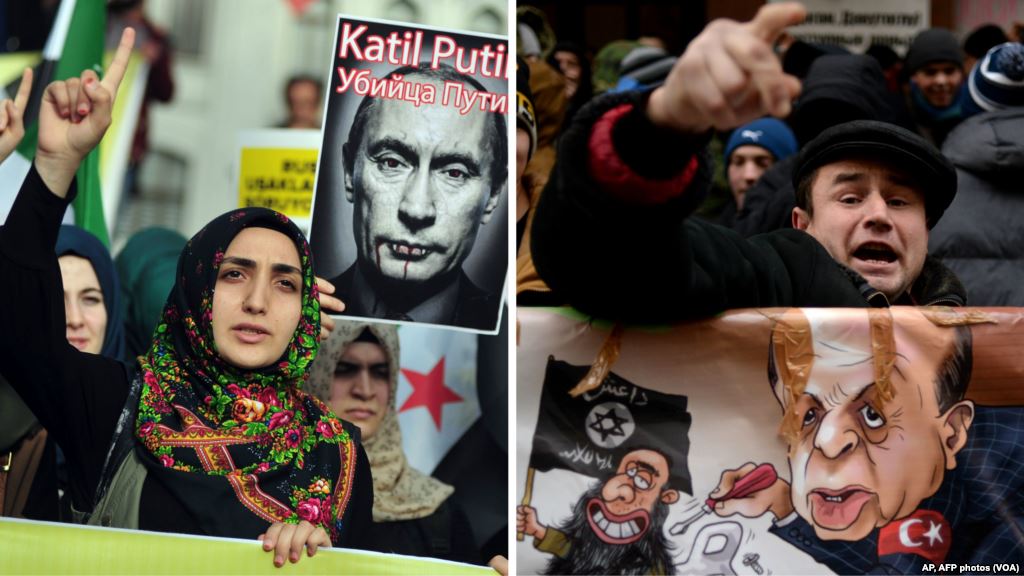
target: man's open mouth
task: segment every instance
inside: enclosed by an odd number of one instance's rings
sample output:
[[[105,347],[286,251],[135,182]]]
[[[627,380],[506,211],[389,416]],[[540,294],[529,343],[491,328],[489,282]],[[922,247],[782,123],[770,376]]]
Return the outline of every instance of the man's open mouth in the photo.
[[[884,265],[893,263],[899,259],[899,254],[888,245],[883,243],[878,243],[870,242],[862,245],[853,252],[852,257],[871,265]]]
[[[815,524],[823,528],[831,530],[842,530],[848,528],[856,521],[864,507],[872,498],[874,494],[859,486],[849,486],[838,490],[826,489],[814,489],[808,497],[811,507],[811,513]]]
[[[601,498],[593,498],[587,504],[586,512],[589,525],[597,537],[607,544],[628,544],[639,540],[646,532],[650,524],[650,517],[647,511],[642,509],[631,512],[625,515],[618,515],[609,511]]]

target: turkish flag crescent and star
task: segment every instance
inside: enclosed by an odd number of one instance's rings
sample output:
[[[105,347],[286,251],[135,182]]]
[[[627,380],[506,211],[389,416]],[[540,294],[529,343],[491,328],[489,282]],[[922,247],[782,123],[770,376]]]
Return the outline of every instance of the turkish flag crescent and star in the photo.
[[[878,541],[878,553],[880,557],[891,554],[914,554],[925,558],[937,565],[944,561],[952,543],[952,534],[949,524],[939,512],[928,510],[917,510],[908,517],[891,522],[881,529]]]
[[[574,398],[567,393],[588,373],[589,367],[572,365],[549,356],[544,380],[539,415],[534,435],[530,461],[530,467],[546,472],[554,468],[569,470],[598,479],[615,473],[622,457],[636,449],[653,449],[665,455],[671,464],[669,486],[692,495],[691,478],[687,463],[691,416],[687,413],[687,396],[664,394],[638,386],[611,372],[598,388]]]

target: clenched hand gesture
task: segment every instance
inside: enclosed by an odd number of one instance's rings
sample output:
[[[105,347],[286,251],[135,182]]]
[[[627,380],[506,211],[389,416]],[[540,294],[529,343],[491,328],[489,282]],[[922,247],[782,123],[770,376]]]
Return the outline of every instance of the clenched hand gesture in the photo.
[[[68,190],[81,161],[99,143],[110,124],[114,99],[125,72],[136,36],[133,29],[125,28],[114,59],[101,81],[93,70],[85,70],[80,77],[51,83],[45,90],[39,116],[39,128],[38,145],[35,163],[41,177],[51,191],[61,197],[66,197]]]

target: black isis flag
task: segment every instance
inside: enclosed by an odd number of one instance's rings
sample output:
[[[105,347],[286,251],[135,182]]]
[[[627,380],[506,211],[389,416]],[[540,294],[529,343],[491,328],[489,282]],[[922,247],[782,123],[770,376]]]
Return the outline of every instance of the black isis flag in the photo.
[[[595,478],[603,478],[615,473],[619,462],[624,455],[636,449],[653,449],[666,456],[671,466],[669,487],[692,495],[691,479],[687,465],[689,445],[688,433],[691,423],[685,396],[660,393],[636,385],[613,373],[609,374],[598,388],[574,398],[567,393],[588,373],[589,366],[576,366],[548,357],[538,420],[534,436],[529,466],[540,471],[562,468]]]

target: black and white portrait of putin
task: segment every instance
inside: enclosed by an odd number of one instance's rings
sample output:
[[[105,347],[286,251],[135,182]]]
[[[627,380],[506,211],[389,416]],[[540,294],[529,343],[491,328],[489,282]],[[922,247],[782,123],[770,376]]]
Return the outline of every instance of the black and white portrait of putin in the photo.
[[[346,306],[345,315],[390,319],[491,330],[496,328],[501,293],[479,287],[466,273],[463,266],[474,247],[480,229],[495,220],[496,209],[507,186],[507,144],[504,114],[481,110],[478,105],[464,114],[456,104],[441,104],[446,82],[460,84],[468,90],[486,90],[477,80],[444,66],[435,69],[422,65],[392,70],[387,76],[401,75],[405,81],[434,86],[437,96],[434,104],[365,96],[357,108],[342,152],[344,197],[351,205],[356,261],[330,280]],[[505,221],[493,224],[505,231]],[[505,263],[506,253],[494,254]]]

